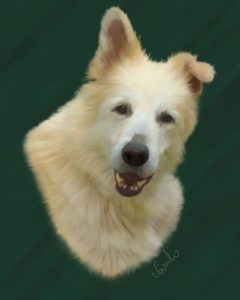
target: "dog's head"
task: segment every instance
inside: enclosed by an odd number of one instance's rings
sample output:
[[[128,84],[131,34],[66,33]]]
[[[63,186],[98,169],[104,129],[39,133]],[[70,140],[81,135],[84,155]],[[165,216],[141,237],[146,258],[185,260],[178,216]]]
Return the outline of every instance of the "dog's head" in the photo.
[[[126,14],[118,8],[112,8],[107,11],[102,20],[98,49],[88,68],[88,78],[92,80],[83,89],[84,98],[86,109],[85,113],[91,114],[89,118],[91,125],[90,138],[103,163],[113,171],[115,177],[116,189],[122,196],[134,196],[140,193],[144,187],[152,178],[154,174],[159,174],[173,171],[181,160],[184,148],[184,144],[194,129],[197,118],[197,99],[201,93],[203,83],[212,81],[214,76],[214,70],[212,66],[204,62],[199,62],[196,57],[188,53],[179,53],[170,57],[166,62],[154,62],[145,54]],[[94,170],[94,161],[91,166]]]

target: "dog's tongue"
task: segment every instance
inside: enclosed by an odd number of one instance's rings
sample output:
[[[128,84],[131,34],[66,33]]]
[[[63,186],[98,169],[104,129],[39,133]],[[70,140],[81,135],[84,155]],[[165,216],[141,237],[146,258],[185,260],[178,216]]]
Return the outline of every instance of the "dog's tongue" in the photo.
[[[121,174],[121,176],[127,184],[128,185],[130,186],[136,184],[137,182],[138,181],[142,179],[137,175],[133,173],[123,173],[125,174]]]

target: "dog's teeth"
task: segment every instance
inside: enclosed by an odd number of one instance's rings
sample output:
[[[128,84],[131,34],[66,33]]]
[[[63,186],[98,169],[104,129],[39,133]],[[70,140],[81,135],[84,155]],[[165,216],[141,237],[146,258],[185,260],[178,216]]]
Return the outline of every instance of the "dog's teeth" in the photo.
[[[124,184],[124,180],[120,177],[119,173],[116,173],[116,179],[117,183],[120,187]]]
[[[121,178],[119,174],[120,173],[116,173],[116,179],[119,184],[121,182]]]
[[[147,181],[148,180],[143,180],[141,181],[140,181],[137,183],[139,188],[141,188]]]
[[[116,179],[118,186],[126,190],[127,189],[131,191],[137,191],[142,188],[144,184],[146,184],[148,180],[146,179],[141,180],[137,182],[133,185],[132,186],[128,186],[125,181],[117,171],[116,174]]]

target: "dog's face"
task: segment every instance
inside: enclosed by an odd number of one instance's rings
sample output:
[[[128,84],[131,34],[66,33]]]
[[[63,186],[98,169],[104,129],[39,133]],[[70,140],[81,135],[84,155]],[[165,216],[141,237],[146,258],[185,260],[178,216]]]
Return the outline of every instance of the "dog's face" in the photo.
[[[214,69],[208,64],[197,61],[195,57],[187,53],[181,53],[171,57],[167,62],[153,62],[145,55],[126,15],[119,8],[111,8],[105,15],[102,21],[98,50],[90,65],[88,75],[96,81],[88,86],[89,90],[93,85],[98,92],[95,99],[96,116],[92,132],[95,144],[102,156],[112,168],[115,178],[117,192],[124,196],[135,196],[139,194],[156,172],[171,172],[181,160],[185,142],[195,127],[197,116],[196,110],[197,104],[197,99],[200,94],[203,82],[208,82],[212,80],[214,75]]]
[[[144,60],[138,63],[128,61],[120,66],[115,70],[115,74],[107,79],[107,92],[104,99],[99,107],[95,127],[95,139],[103,152],[105,158],[110,160],[115,175],[117,191],[126,196],[130,196],[137,195],[150,180],[157,170],[166,171],[166,163],[176,165],[175,159],[179,160],[186,138],[196,123],[196,116],[195,103],[188,88],[183,82],[176,80],[168,65],[163,63],[154,63],[147,60]],[[174,157],[168,159],[166,155],[170,151],[175,152]]]

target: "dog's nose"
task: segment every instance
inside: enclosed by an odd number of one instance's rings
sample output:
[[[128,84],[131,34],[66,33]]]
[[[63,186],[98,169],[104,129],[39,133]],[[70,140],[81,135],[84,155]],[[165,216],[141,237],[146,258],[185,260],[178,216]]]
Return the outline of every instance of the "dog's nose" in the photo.
[[[129,165],[134,167],[141,166],[148,160],[149,156],[149,151],[147,147],[145,145],[132,142],[128,142],[124,147],[122,151],[122,157],[125,162]]]

